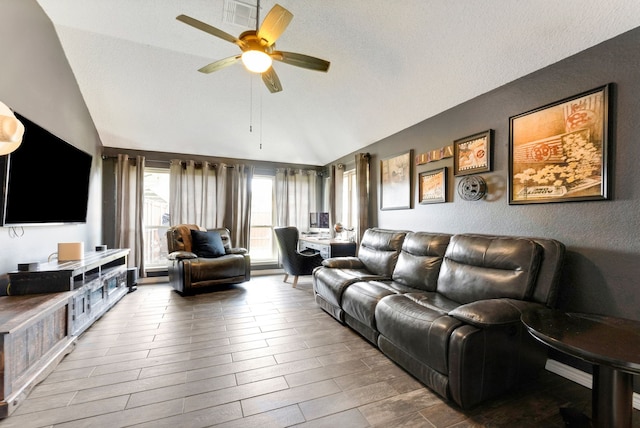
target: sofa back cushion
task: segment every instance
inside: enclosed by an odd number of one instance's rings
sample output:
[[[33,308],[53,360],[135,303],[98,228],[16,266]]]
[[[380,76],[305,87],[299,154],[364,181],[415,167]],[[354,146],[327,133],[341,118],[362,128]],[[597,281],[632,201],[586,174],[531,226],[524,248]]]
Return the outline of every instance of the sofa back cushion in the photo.
[[[192,252],[192,245],[191,230],[205,230],[194,224],[180,224],[170,227],[167,231],[167,238],[168,252],[170,253],[178,251],[183,251]]]
[[[193,251],[193,244],[191,231],[193,230],[206,231],[206,229],[194,224],[181,224],[170,227],[167,231],[166,235],[167,239],[168,252],[184,251],[191,252]],[[218,232],[222,241],[223,245],[225,249],[230,249],[231,247],[230,231],[226,228],[216,228],[209,230]]]
[[[447,234],[439,234],[423,232],[408,232],[405,238],[392,277],[393,280],[403,285],[430,292],[436,291],[436,287],[440,269],[451,235]]]
[[[225,255],[225,249],[219,232],[215,231],[205,231],[195,230],[191,229],[192,246],[192,250],[198,257],[211,258],[216,258]]]
[[[543,250],[543,258],[538,273],[535,287],[532,298],[533,301],[544,304],[549,307],[555,307],[563,266],[566,249],[564,244],[556,240],[547,238],[532,238]]]
[[[365,231],[358,251],[358,257],[369,272],[379,275],[390,277],[396,265],[401,248],[407,231],[403,231],[374,228],[370,228]]]
[[[532,239],[526,238],[477,235],[453,235],[447,248],[438,279],[437,291],[451,300],[464,304],[479,300],[497,298],[510,298],[528,301],[532,297],[538,271],[542,258],[542,247]]]
[[[229,249],[233,248],[232,242],[231,241],[230,230],[227,228],[222,227],[222,228],[207,229],[209,230],[207,231],[216,232],[219,234],[222,241],[223,246],[225,249]]]

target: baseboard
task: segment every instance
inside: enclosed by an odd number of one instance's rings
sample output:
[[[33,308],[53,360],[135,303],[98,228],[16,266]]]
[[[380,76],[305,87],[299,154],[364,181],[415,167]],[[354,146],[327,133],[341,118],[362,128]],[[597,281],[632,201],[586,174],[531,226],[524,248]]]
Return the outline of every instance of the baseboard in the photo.
[[[547,370],[560,376],[575,382],[590,389],[592,388],[592,375],[583,371],[552,359],[548,359],[545,366],[546,370]],[[634,409],[640,410],[640,394],[634,392],[632,401]]]
[[[168,276],[153,276],[151,277],[139,278],[137,284],[137,285],[154,284],[166,282],[169,280]]]
[[[252,269],[251,271],[251,275],[254,276],[279,275],[284,275],[284,273],[283,269]]]

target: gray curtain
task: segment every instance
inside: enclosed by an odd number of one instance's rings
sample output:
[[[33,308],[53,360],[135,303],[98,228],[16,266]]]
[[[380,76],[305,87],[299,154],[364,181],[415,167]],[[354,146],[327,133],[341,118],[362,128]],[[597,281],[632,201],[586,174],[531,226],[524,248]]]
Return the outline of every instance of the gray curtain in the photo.
[[[276,171],[275,193],[276,199],[276,226],[294,226],[301,230],[307,230],[309,227],[309,212],[317,212],[318,189],[320,189],[322,177],[314,170],[305,170],[285,168],[278,168]]]
[[[225,168],[208,162],[197,163],[192,160],[184,161],[175,159],[170,162],[170,225],[185,224],[195,224],[208,229],[223,227],[226,200],[223,196],[226,180],[219,177],[226,175]]]
[[[145,156],[136,156],[134,160],[127,155],[120,154],[117,156],[116,171],[116,240],[115,244],[117,248],[129,248],[128,267],[138,267],[138,276],[145,277],[144,254],[143,207],[144,201],[144,178]]]
[[[330,231],[332,237],[336,236],[335,235],[335,231],[333,226],[337,220],[336,205],[335,200],[336,202],[336,166],[332,165],[330,168],[330,176],[328,194],[328,208],[330,219],[331,230]]]
[[[228,224],[231,224],[231,238],[235,247],[245,248],[249,248],[250,240],[251,199],[251,183],[254,172],[254,167],[238,164],[236,164],[229,168],[228,175],[230,177],[228,189],[229,198],[228,203],[230,205],[229,220]]]
[[[356,235],[357,242],[360,242],[365,230],[370,227],[369,218],[369,208],[370,172],[370,153],[358,153],[355,155],[356,173],[356,191],[358,210],[358,221]]]
[[[233,246],[249,248],[251,196],[251,181],[253,177],[254,166],[240,165],[212,164],[208,162],[198,162],[191,160],[186,161],[175,159],[170,163],[170,195],[169,200],[171,225],[184,224],[194,224],[209,229],[224,227],[229,228]]]
[[[343,187],[344,167],[343,163],[336,166],[331,166],[331,190],[329,199],[330,209],[329,207],[331,225],[333,225],[339,221],[342,221],[343,215],[342,203],[343,195]],[[331,236],[335,238],[336,233],[333,227],[331,229]]]

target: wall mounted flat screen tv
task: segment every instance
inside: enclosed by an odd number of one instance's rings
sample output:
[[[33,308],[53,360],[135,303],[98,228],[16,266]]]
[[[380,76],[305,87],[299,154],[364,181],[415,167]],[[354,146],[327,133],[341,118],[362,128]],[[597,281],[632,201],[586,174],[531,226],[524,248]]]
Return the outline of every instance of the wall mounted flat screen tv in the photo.
[[[16,113],[16,117],[25,125],[23,141],[17,150],[5,156],[0,156],[0,175],[2,187],[2,211],[0,218],[2,226],[17,226],[86,223],[92,156],[68,143],[24,117]]]

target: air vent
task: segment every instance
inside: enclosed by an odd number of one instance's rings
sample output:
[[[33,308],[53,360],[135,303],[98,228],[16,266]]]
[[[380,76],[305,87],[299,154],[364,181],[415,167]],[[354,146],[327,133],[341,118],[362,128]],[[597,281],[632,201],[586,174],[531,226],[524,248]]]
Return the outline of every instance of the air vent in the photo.
[[[225,0],[224,5],[223,22],[228,23],[251,29],[256,29],[256,6],[251,4],[235,0]]]

